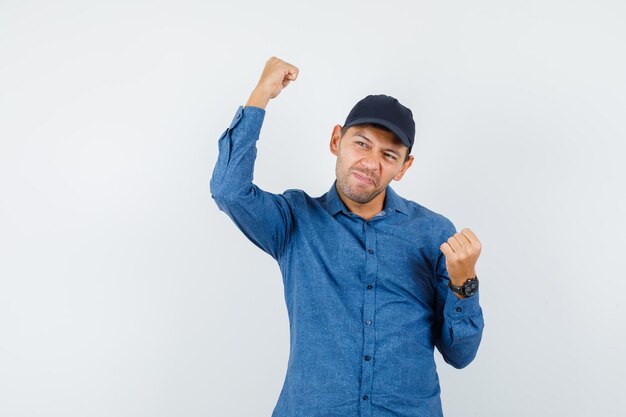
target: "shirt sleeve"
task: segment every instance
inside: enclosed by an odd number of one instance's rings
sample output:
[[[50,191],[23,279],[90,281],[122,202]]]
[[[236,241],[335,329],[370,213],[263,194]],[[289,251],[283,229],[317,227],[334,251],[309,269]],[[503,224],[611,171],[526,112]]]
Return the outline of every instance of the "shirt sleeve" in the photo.
[[[436,281],[438,330],[436,340],[436,346],[446,362],[456,368],[460,369],[466,367],[475,358],[482,336],[484,325],[482,309],[479,303],[479,289],[472,297],[458,298],[448,285],[450,279],[446,267],[444,254],[439,250],[436,266]],[[457,231],[450,222],[450,228],[439,244],[445,241]]]
[[[284,252],[293,225],[293,216],[286,197],[282,194],[274,194],[263,190],[253,183],[253,173],[257,150],[256,145],[266,110],[253,106],[239,106],[230,126],[223,132],[218,141],[218,157],[209,184],[211,195],[220,210],[227,214],[250,241],[277,260]]]

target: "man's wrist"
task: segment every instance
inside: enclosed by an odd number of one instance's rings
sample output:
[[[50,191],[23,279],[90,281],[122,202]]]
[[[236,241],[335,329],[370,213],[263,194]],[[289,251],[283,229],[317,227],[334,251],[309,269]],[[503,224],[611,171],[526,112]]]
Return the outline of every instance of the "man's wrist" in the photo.
[[[264,109],[265,109],[270,99],[267,95],[255,89],[250,96],[245,106],[251,106],[258,107]]]
[[[460,282],[458,282],[462,280],[455,279],[455,280],[450,279],[449,284],[449,289],[456,294],[458,298],[465,298],[474,295],[478,290],[478,284],[479,286],[477,275],[465,279]]]
[[[458,277],[454,277],[450,276],[450,280],[452,284],[453,285],[457,286],[461,286],[469,279],[477,278],[476,277],[476,272],[470,273],[469,274],[467,270],[460,278]]]
[[[451,284],[458,287],[459,286],[463,286],[463,285],[467,280],[475,277],[476,276],[473,276],[469,277],[461,279],[450,279]]]

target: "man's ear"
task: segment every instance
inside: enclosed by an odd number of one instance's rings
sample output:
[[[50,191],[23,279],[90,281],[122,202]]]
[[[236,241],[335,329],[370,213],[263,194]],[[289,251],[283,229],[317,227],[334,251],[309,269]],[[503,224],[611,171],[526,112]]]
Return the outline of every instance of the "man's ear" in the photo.
[[[340,125],[335,125],[332,132],[329,147],[330,147],[330,151],[333,155],[337,155],[339,150],[339,144],[341,137],[341,132],[342,126]]]
[[[401,180],[401,179],[408,168],[412,165],[414,159],[414,155],[410,155],[408,160],[404,163],[402,168],[399,173],[395,176],[392,178],[397,181]]]

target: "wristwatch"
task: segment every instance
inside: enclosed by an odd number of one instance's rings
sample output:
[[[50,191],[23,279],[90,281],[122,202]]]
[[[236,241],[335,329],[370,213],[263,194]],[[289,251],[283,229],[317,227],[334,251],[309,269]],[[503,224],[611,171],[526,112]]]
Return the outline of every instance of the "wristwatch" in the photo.
[[[477,276],[473,277],[475,278],[470,278],[466,280],[462,286],[456,286],[452,284],[452,281],[449,281],[449,286],[452,291],[458,294],[468,297],[475,295],[478,290],[479,282]]]

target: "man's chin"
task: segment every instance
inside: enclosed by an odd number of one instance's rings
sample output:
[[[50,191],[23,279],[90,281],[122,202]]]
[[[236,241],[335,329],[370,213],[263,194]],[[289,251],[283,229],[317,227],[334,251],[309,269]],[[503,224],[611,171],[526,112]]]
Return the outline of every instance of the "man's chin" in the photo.
[[[343,182],[339,183],[341,190],[345,197],[356,203],[363,204],[368,203],[375,198],[378,194],[375,189],[374,185],[368,186],[357,180],[355,184],[351,181]]]
[[[360,204],[365,204],[371,201],[376,195],[375,193],[367,192],[354,192],[353,189],[349,189],[347,193],[344,193],[349,199]]]

